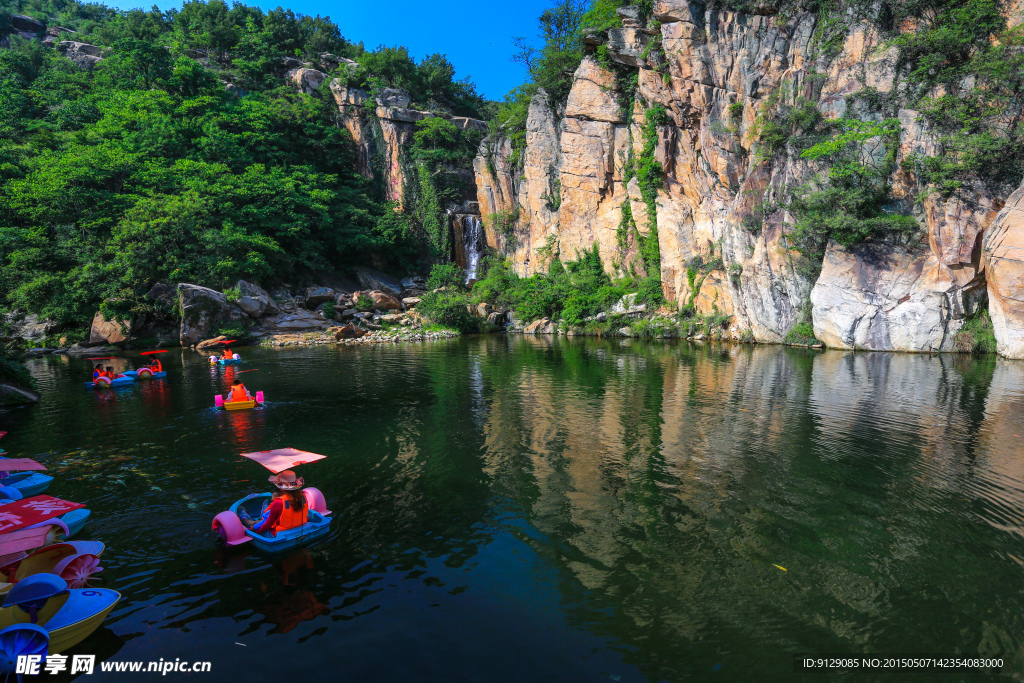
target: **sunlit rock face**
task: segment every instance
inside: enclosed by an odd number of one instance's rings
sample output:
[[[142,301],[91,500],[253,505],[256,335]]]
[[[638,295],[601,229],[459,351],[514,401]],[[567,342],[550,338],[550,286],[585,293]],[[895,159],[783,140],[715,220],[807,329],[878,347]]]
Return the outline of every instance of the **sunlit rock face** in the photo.
[[[853,25],[836,56],[827,58],[813,41],[817,18],[811,14],[765,16],[716,10],[681,0],[658,0],[646,26],[630,15],[602,38],[609,60],[636,71],[636,98],[622,92],[623,79],[590,55],[577,68],[567,101],[560,105],[541,90],[530,103],[524,150],[515,150],[509,139],[499,136],[486,139],[474,164],[478,199],[487,229],[487,244],[506,253],[519,275],[546,272],[552,249],[568,258],[596,244],[610,275],[643,272],[636,236],[650,233],[650,210],[627,169],[643,153],[645,115],[653,106],[665,107],[665,124],[654,127],[653,155],[665,172],[655,200],[662,287],[666,300],[693,305],[699,314],[728,314],[730,334],[779,343],[798,320],[810,319],[819,338],[834,347],[925,352],[951,350],[964,320],[991,299],[1002,354],[1024,354],[1024,331],[1007,278],[997,285],[986,282],[986,272],[1010,273],[1012,237],[1001,237],[1002,250],[983,265],[982,240],[1006,199],[967,189],[945,197],[901,165],[909,156],[935,154],[936,136],[913,110],[895,112],[901,126],[891,184],[895,207],[917,219],[920,231],[893,244],[827,245],[823,263],[811,263],[786,239],[795,218],[783,208],[791,188],[813,182],[823,168],[809,164],[794,147],[767,160],[758,148],[757,115],[769,108],[808,100],[826,120],[869,112],[862,93],[868,88],[883,95],[894,90],[896,53],[869,24]],[[627,204],[637,227],[635,232],[620,229]],[[868,141],[865,154],[883,155],[883,144]],[[1008,235],[1019,221],[1007,214],[1002,220]],[[645,49],[658,33],[663,51]],[[518,218],[509,230],[508,215]]]
[[[1012,194],[994,222],[986,231],[983,244],[983,256],[985,264],[985,275],[988,287],[989,309],[1000,354],[1012,358],[1024,358],[1024,186]]]
[[[349,87],[336,77],[327,84],[339,110],[339,120],[352,137],[357,149],[357,169],[362,175],[380,180],[385,198],[401,208],[404,204],[406,188],[411,179],[408,174],[412,164],[408,154],[419,122],[434,116],[448,119],[462,130],[484,130],[487,126],[486,122],[465,117],[454,117],[443,113],[410,109],[410,97],[398,88],[386,88],[373,102],[369,102],[370,94],[364,90]],[[474,174],[468,169],[462,169],[469,195],[475,195],[476,190],[472,185]],[[298,87],[311,78],[307,75],[288,73]]]

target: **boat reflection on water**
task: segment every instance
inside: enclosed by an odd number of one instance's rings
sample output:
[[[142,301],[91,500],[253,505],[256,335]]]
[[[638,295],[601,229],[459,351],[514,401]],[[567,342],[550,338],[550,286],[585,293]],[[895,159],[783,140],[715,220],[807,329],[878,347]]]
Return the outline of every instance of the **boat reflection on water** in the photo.
[[[98,406],[106,408],[112,406],[117,403],[117,392],[110,389],[105,389],[103,390],[92,390],[95,402]]]
[[[263,615],[264,619],[250,624],[246,632],[257,630],[263,623],[274,626],[267,633],[285,634],[291,631],[304,621],[310,621],[330,613],[330,607],[319,600],[314,590],[318,574],[315,569],[313,550],[302,548],[272,564],[277,580],[272,582],[258,581],[257,590],[265,597],[254,609],[255,613]],[[214,561],[225,574],[241,573],[247,569],[247,560],[253,555],[247,547],[237,549],[218,548]],[[257,554],[252,559],[259,561],[263,557]]]
[[[64,650],[61,654],[66,656],[68,662],[72,661],[75,655],[91,655],[95,656],[94,670],[99,672],[101,663],[113,659],[123,648],[127,640],[115,634],[113,630],[106,626],[101,626],[85,640],[71,648]],[[68,677],[60,677],[54,676],[53,681],[66,681]]]
[[[138,382],[138,392],[141,396],[143,403],[152,410],[152,417],[168,418],[172,416],[174,408],[172,400],[172,389],[166,379],[159,378]]]
[[[258,406],[254,409],[238,411],[215,410],[219,422],[227,434],[227,441],[233,450],[240,452],[258,451],[267,448],[264,439],[266,424],[266,418],[263,406]]]
[[[329,613],[330,608],[318,600],[314,592],[310,589],[314,587],[316,574],[314,570],[313,555],[309,549],[301,549],[279,562],[275,562],[274,568],[281,585],[267,593],[267,599],[254,611],[265,616],[265,622],[275,625],[268,633],[286,633],[292,630],[302,622],[311,620]]]

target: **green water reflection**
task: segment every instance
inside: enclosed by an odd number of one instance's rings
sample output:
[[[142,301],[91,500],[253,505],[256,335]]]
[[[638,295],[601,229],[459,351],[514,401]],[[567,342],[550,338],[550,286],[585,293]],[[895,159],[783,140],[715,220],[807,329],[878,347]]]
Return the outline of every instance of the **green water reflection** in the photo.
[[[41,405],[0,414],[9,452],[41,459],[59,478],[50,493],[88,503],[94,514],[87,536],[108,543],[103,584],[125,595],[103,630],[76,649],[116,660],[207,659],[222,676],[244,670],[251,681],[330,672],[339,680],[510,681],[623,680],[992,680],[988,673],[794,674],[792,653],[1020,653],[1024,615],[1024,458],[1024,365],[998,360],[599,340],[487,337],[407,346],[244,351],[244,366],[210,369],[199,355],[177,350],[164,355],[169,379],[105,393],[82,389],[89,361],[50,356],[30,364],[45,396]],[[209,528],[212,517],[246,492],[267,490],[266,472],[238,453],[288,445],[327,454],[329,459],[303,467],[305,480],[323,491],[336,519],[329,541],[281,561],[216,548]],[[269,399],[263,410],[229,413],[212,410],[213,396],[237,376]]]

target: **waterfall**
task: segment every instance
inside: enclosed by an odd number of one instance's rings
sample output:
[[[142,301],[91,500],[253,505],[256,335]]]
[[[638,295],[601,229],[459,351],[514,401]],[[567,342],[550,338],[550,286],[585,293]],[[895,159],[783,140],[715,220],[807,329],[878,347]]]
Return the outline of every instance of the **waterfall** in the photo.
[[[482,222],[478,216],[472,215],[466,215],[463,219],[463,237],[466,271],[466,282],[477,279],[479,262],[484,250],[484,239]]]

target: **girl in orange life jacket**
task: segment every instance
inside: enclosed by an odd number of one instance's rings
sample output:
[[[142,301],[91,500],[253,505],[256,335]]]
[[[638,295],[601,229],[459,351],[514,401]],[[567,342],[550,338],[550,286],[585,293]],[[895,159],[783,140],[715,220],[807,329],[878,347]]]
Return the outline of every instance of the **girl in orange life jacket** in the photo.
[[[105,375],[103,367],[101,363],[97,363],[95,367],[93,373],[93,377],[94,383],[97,378]]]
[[[112,366],[107,366],[105,376],[112,380],[118,377],[117,373],[115,373]]]
[[[234,355],[230,348],[227,347],[226,346],[222,355],[222,359],[229,360],[233,359]]]
[[[230,392],[226,398],[226,402],[250,401],[251,397],[244,386],[237,378],[233,383]]]
[[[300,526],[308,520],[308,510],[302,488],[305,480],[297,477],[293,471],[287,470],[267,479],[279,489],[272,496],[272,501],[259,520],[253,520],[247,517],[240,518],[243,524],[258,533],[273,536],[278,532]]]

